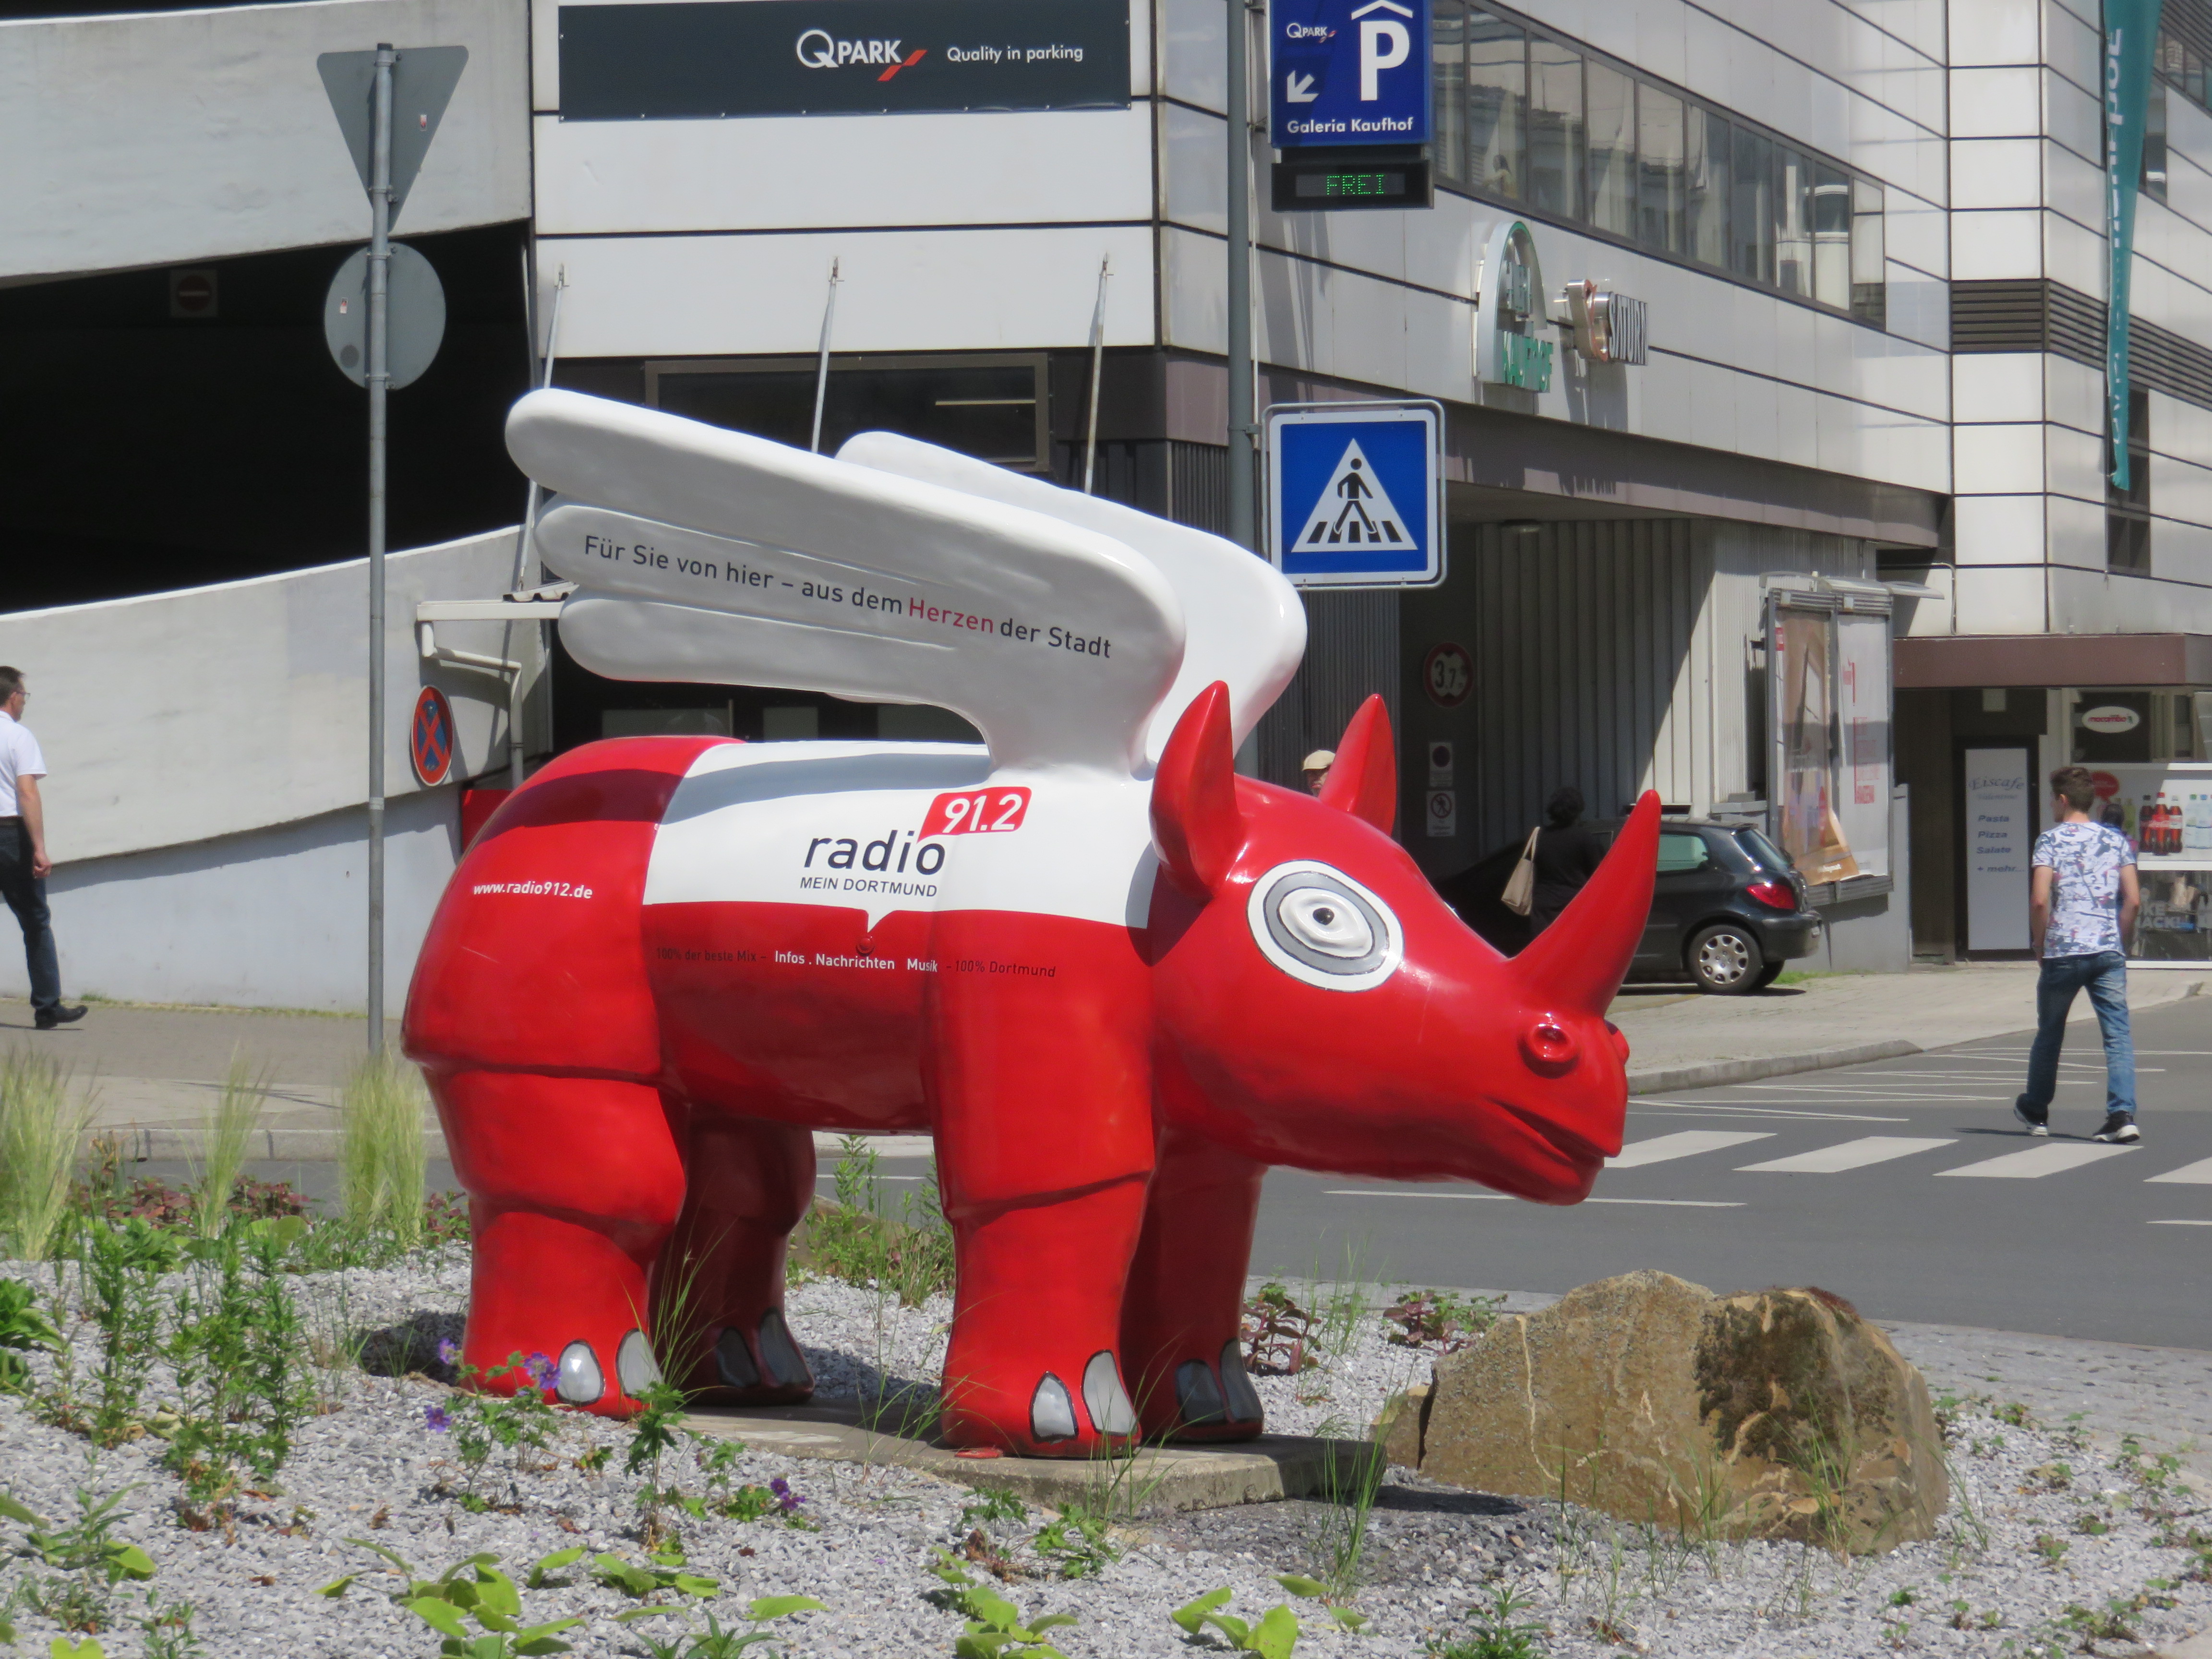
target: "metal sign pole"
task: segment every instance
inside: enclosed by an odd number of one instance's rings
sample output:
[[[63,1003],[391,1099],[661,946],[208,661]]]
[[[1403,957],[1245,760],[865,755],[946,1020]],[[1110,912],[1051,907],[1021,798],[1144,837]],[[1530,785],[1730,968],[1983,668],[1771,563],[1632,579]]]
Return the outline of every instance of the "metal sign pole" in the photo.
[[[519,664],[509,684],[508,734],[509,789],[520,789],[525,781],[526,759],[523,738],[523,667]],[[532,477],[527,487],[525,514],[518,544],[512,592],[520,596],[528,584],[534,543],[534,522],[542,494],[538,481]],[[559,266],[551,301],[542,365],[533,364],[537,386],[543,389],[550,386],[557,354],[557,339],[562,296],[567,285],[565,264]],[[525,250],[526,301],[534,300],[534,284],[530,252]],[[531,624],[541,659],[545,650],[544,623]],[[534,332],[531,343],[534,354],[537,345]]]
[[[819,454],[836,290],[841,281],[839,259],[834,257],[818,348],[817,380],[812,422],[811,453]]]
[[[1097,439],[1107,283],[1110,275],[1110,258],[1102,258],[1091,334],[1091,370],[1089,392],[1083,490],[1086,495],[1092,494]]]
[[[1248,106],[1249,13],[1247,0],[1227,0],[1227,203],[1228,419],[1227,513],[1228,538],[1248,550],[1255,550],[1253,367],[1250,330],[1249,126]]]
[[[369,656],[368,915],[368,1037],[371,1053],[381,1051],[385,1042],[385,781],[386,463],[391,182],[392,68],[397,55],[389,43],[379,43],[374,61],[371,183],[372,236],[368,260],[366,377],[368,397],[368,617]]]

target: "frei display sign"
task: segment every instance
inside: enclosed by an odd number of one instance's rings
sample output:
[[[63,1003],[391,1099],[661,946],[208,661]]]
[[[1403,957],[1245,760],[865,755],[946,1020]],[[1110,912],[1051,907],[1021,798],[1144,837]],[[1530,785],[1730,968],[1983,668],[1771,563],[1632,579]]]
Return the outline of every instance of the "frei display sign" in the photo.
[[[559,8],[562,119],[581,120],[1116,108],[1130,104],[1128,9],[1125,0],[696,0],[695,3],[565,5]]]
[[[1271,561],[1297,586],[1346,587],[1424,586],[1441,583],[1445,573],[1441,404],[1416,401],[1271,406],[1263,414],[1268,472],[1268,549]]]
[[[2106,217],[2108,251],[2106,368],[2109,430],[2112,451],[2112,483],[2124,491],[2130,487],[2129,451],[2129,319],[2133,234],[2154,52],[2162,0],[2103,0],[2105,47],[2103,74],[2106,107]]]
[[[1271,50],[1269,140],[1278,149],[1426,144],[1432,136],[1429,51],[1431,10],[1429,0],[1279,0],[1268,9]]]

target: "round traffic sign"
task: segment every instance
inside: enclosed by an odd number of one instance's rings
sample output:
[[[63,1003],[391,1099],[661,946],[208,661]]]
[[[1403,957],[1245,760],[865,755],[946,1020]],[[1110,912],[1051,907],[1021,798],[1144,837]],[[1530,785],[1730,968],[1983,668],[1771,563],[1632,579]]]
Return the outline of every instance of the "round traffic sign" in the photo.
[[[192,270],[181,273],[175,277],[172,288],[172,302],[179,311],[195,316],[206,313],[212,309],[215,301],[215,290],[212,278],[205,271]]]
[[[400,389],[417,380],[435,359],[446,325],[446,303],[441,283],[429,261],[411,247],[398,242],[392,243],[387,295],[387,364],[389,389]],[[368,250],[362,247],[350,255],[335,275],[325,297],[324,323],[326,343],[335,363],[356,386],[367,384]]]
[[[456,747],[453,716],[446,696],[435,687],[424,687],[418,696],[410,729],[409,744],[410,758],[417,778],[425,787],[443,783],[450,771]]]
[[[1431,701],[1443,708],[1456,708],[1466,701],[1473,687],[1472,657],[1462,646],[1445,641],[1431,647],[1424,659],[1422,675],[1424,688]]]

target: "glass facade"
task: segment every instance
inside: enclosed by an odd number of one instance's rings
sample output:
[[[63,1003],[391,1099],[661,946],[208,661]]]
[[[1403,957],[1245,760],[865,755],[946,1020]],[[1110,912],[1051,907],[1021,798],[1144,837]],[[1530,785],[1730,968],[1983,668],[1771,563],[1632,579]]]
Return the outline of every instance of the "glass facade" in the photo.
[[[1436,175],[1441,184],[1572,222],[1659,253],[1713,269],[1881,325],[1885,321],[1881,186],[1859,175],[1495,8],[1435,0],[1433,46]]]

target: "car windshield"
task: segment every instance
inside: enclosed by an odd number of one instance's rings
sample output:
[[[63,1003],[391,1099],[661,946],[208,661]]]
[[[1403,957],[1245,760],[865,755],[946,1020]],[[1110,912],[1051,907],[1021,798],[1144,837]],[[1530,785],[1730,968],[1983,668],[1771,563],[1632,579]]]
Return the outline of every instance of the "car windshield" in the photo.
[[[1737,830],[1738,840],[1758,862],[1770,870],[1780,872],[1789,872],[1792,866],[1787,856],[1757,828],[1747,828]]]

